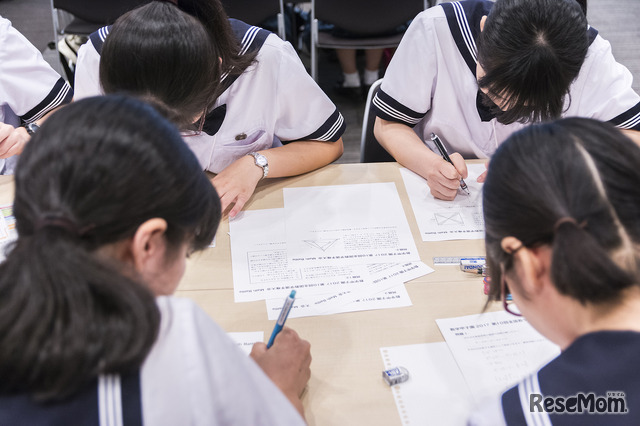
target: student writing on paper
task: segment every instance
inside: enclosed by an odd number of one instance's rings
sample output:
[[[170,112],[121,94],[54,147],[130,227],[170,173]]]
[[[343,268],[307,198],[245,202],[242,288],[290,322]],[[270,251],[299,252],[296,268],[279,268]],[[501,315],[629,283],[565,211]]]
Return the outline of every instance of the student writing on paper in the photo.
[[[454,198],[460,185],[460,178],[467,178],[467,171],[463,158],[488,158],[509,135],[526,124],[568,116],[581,116],[607,121],[632,132],[640,141],[640,97],[632,88],[632,76],[626,68],[614,60],[609,43],[587,24],[585,14],[576,0],[513,0],[479,1],[472,0],[440,4],[419,14],[406,32],[387,70],[380,90],[373,101],[377,116],[375,127],[375,136],[398,162],[425,178],[435,197],[447,200]],[[441,138],[454,164],[444,162],[429,137],[432,131]]]
[[[267,31],[227,17],[219,0],[177,0],[173,2],[152,2],[123,16],[111,27],[104,28],[90,36],[90,41],[80,49],[76,71],[76,98],[101,93],[125,92],[142,96],[153,95],[172,108],[177,123],[185,133],[185,141],[198,157],[201,168],[218,174],[211,180],[221,197],[223,211],[232,205],[229,215],[235,216],[251,196],[258,182],[265,177],[279,177],[296,175],[319,168],[337,159],[343,153],[342,134],[346,130],[342,115],[309,75],[291,45]]]
[[[491,274],[490,300],[503,300],[508,311],[522,314],[536,330],[561,347],[562,354],[503,395],[500,399],[487,404],[469,420],[472,425],[640,425],[640,370],[637,363],[640,350],[640,156],[640,148],[610,124],[588,119],[572,118],[527,128],[512,135],[494,155],[483,191],[487,257]],[[505,297],[510,293],[514,304],[507,304]]]
[[[288,328],[279,334],[268,351],[259,343],[250,359],[207,315],[189,300],[171,297],[184,272],[187,254],[207,247],[217,230],[221,213],[217,195],[177,130],[147,104],[118,95],[80,100],[51,116],[22,153],[15,178],[16,192],[14,211],[19,236],[0,271],[0,425],[78,424],[163,425],[263,424],[274,425],[304,424],[299,396],[309,377],[309,345]]]

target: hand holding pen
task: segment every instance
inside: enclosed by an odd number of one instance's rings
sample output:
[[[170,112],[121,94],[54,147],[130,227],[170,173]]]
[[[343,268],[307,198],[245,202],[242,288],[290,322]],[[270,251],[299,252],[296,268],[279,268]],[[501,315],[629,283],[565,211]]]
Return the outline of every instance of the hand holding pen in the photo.
[[[455,169],[455,165],[448,154],[446,150],[439,137],[435,133],[431,133],[431,139],[434,143],[439,151],[444,160],[451,164]],[[463,178],[461,176],[460,181],[460,186],[463,191],[465,191],[469,196],[470,192]]]
[[[304,412],[300,397],[304,390],[310,377],[310,371],[311,355],[309,342],[300,338],[296,332],[290,328],[283,326],[292,305],[295,294],[295,290],[285,301],[285,305],[277,322],[268,345],[261,342],[254,344],[250,355],[269,378],[284,394],[304,417]]]

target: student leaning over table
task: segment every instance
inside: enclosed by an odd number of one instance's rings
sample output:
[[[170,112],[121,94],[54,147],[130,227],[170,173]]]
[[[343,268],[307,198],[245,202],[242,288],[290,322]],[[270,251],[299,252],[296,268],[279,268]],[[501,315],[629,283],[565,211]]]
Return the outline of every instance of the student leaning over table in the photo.
[[[469,420],[472,425],[579,425],[640,425],[640,370],[637,363],[640,350],[640,154],[640,148],[609,124],[581,118],[572,118],[526,128],[512,135],[495,153],[483,190],[487,256],[492,277],[490,299],[503,300],[508,311],[517,312],[514,305],[508,305],[504,298],[510,291],[517,309],[537,331],[559,346],[562,352],[557,358],[491,403],[486,403]],[[584,401],[597,412],[577,414]],[[556,412],[540,412],[551,406]]]
[[[76,72],[76,98],[100,93],[102,87],[106,93],[123,91],[140,95],[152,94],[174,109],[182,129],[186,131],[185,140],[199,159],[202,168],[218,174],[211,180],[221,197],[223,212],[231,205],[230,216],[234,216],[251,196],[258,181],[264,177],[280,177],[301,174],[329,164],[342,154],[343,146],[341,136],[345,129],[344,120],[336,107],[309,76],[292,46],[267,31],[227,17],[219,0],[176,0],[177,7],[168,2],[153,2],[123,16],[111,27],[104,28],[90,36],[90,42],[80,48]]]
[[[217,195],[176,129],[145,103],[129,98],[110,96],[80,100],[50,117],[24,151],[17,167],[14,210],[19,237],[0,271],[0,425],[253,425],[289,425],[304,424],[299,396],[309,377],[310,345],[290,329],[283,330],[269,350],[258,342],[248,358],[209,317],[190,300],[171,297],[185,269],[185,256],[206,247],[214,236],[221,214]],[[281,393],[260,367],[281,387]]]
[[[51,67],[43,58],[39,51],[21,34],[13,28],[9,20],[0,17],[0,174],[12,174],[19,155],[32,134],[53,110],[62,105],[70,102],[73,96],[73,90]]]
[[[403,165],[425,178],[434,196],[448,200],[454,198],[460,185],[460,177],[467,178],[467,170],[463,158],[488,158],[509,135],[529,122],[545,121],[563,116],[581,116],[607,121],[630,131],[640,145],[640,96],[632,90],[632,76],[626,68],[614,60],[609,43],[590,27],[581,8],[575,0],[497,0],[444,3],[420,13],[406,32],[387,70],[380,90],[373,101],[376,112],[375,134],[380,143]],[[426,146],[432,132],[439,135],[451,155],[454,166],[443,161],[435,148]]]

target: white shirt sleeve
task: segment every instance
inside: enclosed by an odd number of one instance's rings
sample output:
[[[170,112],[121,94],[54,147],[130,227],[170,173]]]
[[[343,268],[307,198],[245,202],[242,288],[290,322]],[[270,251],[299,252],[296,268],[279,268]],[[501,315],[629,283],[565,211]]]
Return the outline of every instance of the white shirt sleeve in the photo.
[[[74,87],[76,100],[84,98],[103,94],[99,80],[99,72],[100,56],[93,45],[92,41],[90,40],[81,47],[78,52],[78,56],[75,73],[75,83]]]
[[[437,78],[437,44],[438,38],[435,24],[435,20],[443,20],[446,27],[446,20],[442,7],[435,7],[422,12],[414,19],[404,35],[390,63],[381,86],[382,93],[374,103],[380,112],[387,113],[380,115],[385,119],[401,122],[412,126],[422,119],[431,107],[431,101]]]
[[[604,121],[611,121],[617,125],[622,125],[627,119],[614,120],[627,112],[630,119],[640,113],[640,97],[632,88],[632,76],[628,69],[616,61],[612,54],[610,43],[598,35],[590,47],[579,75],[572,85],[567,102],[570,102],[565,116],[573,115],[597,119]],[[620,127],[640,129],[640,116],[637,123],[632,120]]]
[[[162,425],[186,424],[191,425],[305,425],[304,420],[281,392],[267,377],[251,358],[247,357],[217,324],[190,300],[170,297],[160,297],[158,303],[162,317],[161,329],[156,343],[143,365],[141,376],[143,416],[145,424]]]
[[[25,37],[12,27],[9,20],[0,17],[0,103],[9,107],[13,113],[27,122],[32,122],[39,119],[48,112],[62,104],[70,101],[73,93],[70,87],[61,77],[43,58],[41,54]]]
[[[269,56],[279,55],[275,96],[273,100],[276,110],[275,135],[282,141],[307,140],[336,141],[344,131],[344,120],[334,104],[307,72],[299,57],[289,42],[284,42],[271,34],[260,51],[268,52]]]

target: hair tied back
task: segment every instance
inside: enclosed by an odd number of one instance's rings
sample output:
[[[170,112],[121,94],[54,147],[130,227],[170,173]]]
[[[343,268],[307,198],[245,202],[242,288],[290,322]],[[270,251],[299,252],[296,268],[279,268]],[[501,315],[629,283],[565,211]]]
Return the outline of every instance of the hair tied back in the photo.
[[[583,229],[585,228],[587,224],[586,220],[585,220],[580,223],[578,223],[573,217],[565,216],[567,217],[562,217],[556,221],[555,225],[554,226],[554,233],[558,232],[559,227],[567,223],[572,224],[577,227]]]
[[[62,214],[58,213],[45,213],[37,221],[34,229],[35,233],[44,228],[57,228],[65,230],[73,235],[81,237],[94,226],[89,226],[81,228],[78,226],[76,222]]]

